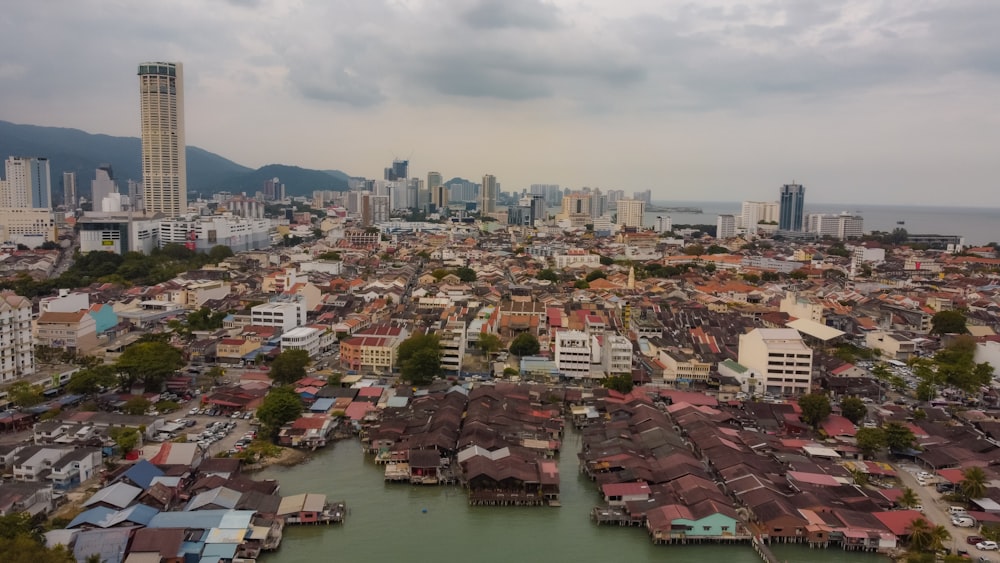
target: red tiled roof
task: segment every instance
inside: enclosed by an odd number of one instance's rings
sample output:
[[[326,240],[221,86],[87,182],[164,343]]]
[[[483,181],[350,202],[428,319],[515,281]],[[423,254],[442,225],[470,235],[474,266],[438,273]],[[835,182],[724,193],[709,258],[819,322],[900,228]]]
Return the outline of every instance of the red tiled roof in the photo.
[[[915,510],[901,510],[899,511],[894,511],[876,512],[871,514],[877,519],[891,532],[898,537],[907,536],[911,525],[914,520],[920,519],[924,519],[923,515],[919,512]]]

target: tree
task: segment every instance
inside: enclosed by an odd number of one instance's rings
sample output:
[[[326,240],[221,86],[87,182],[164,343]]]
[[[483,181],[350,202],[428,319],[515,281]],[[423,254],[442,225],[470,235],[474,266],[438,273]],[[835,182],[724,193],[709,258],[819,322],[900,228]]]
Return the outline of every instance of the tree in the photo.
[[[401,377],[406,381],[415,385],[424,385],[430,383],[437,376],[441,375],[441,356],[440,337],[436,334],[425,334],[417,333],[412,335],[400,344],[398,355]]]
[[[909,487],[905,487],[896,503],[903,508],[910,508],[919,505],[920,501],[918,496],[913,489]]]
[[[968,500],[984,498],[987,487],[987,478],[982,468],[974,466],[964,469],[962,473],[963,478],[959,485],[959,489],[963,497]]]
[[[481,333],[479,337],[478,346],[488,356],[497,353],[502,347],[502,343],[499,337],[491,333]]]
[[[938,311],[931,320],[932,327],[931,334],[964,334],[968,332],[965,315],[959,310]]]
[[[455,273],[459,278],[463,282],[472,282],[477,280],[477,276],[476,271],[471,268],[465,267],[460,267],[456,269]]]
[[[551,269],[546,268],[542,270],[536,275],[536,279],[550,281],[554,283],[558,282],[559,278],[557,273]]]
[[[800,280],[798,281],[804,280],[808,278],[808,274],[801,269],[797,269],[789,273],[789,277],[794,280]]]
[[[291,386],[283,385],[272,389],[265,398],[256,412],[256,416],[264,426],[267,434],[274,437],[282,426],[298,418],[303,408],[301,399]]]
[[[119,451],[123,457],[137,446],[141,437],[138,429],[130,427],[111,427],[108,431],[109,437],[114,440]]]
[[[886,444],[890,451],[905,451],[912,448],[915,440],[913,432],[906,426],[899,422],[893,421],[885,424],[884,429]]]
[[[58,545],[52,548],[47,548],[42,541],[33,538],[27,535],[20,534],[9,538],[0,538],[0,554],[4,555],[4,563],[76,563],[76,557],[63,545]]]
[[[218,263],[235,255],[230,247],[222,245],[216,245],[211,248],[208,253],[208,258],[213,262]]]
[[[921,551],[927,550],[933,541],[930,527],[927,521],[923,517],[918,517],[913,520],[908,527],[910,534],[910,545],[914,550]]]
[[[705,254],[705,248],[700,244],[695,243],[687,246],[682,249],[682,251],[685,255],[694,256],[699,256]]]
[[[283,350],[272,362],[270,368],[269,375],[271,379],[280,384],[291,384],[301,379],[306,376],[306,367],[309,363],[310,359],[307,351],[299,349],[297,350]]]
[[[72,375],[66,386],[67,392],[76,394],[89,395],[96,394],[107,388],[114,386],[117,382],[113,366],[103,364],[89,368],[85,368],[78,371]]]
[[[140,341],[126,348],[115,364],[116,369],[122,377],[122,387],[127,390],[137,383],[141,382],[147,391],[159,391],[164,380],[184,365],[181,351],[163,341]]]
[[[130,415],[143,415],[149,410],[152,404],[149,400],[141,396],[135,396],[127,401],[122,408],[123,412]]]
[[[810,393],[801,396],[798,401],[799,406],[802,412],[801,419],[806,423],[814,427],[814,428],[828,416],[833,411],[828,397],[824,394],[814,394]]]
[[[856,425],[860,423],[867,415],[867,407],[862,400],[856,397],[845,397],[841,400],[840,405],[842,415]]]
[[[44,401],[44,397],[43,393],[44,389],[41,385],[34,385],[24,380],[13,383],[7,390],[8,396],[13,403],[22,407],[28,407],[36,405]]]
[[[632,378],[630,374],[622,374],[618,375],[613,375],[605,377],[602,382],[603,387],[617,391],[621,393],[628,393],[633,389],[634,385]]]
[[[742,278],[748,283],[755,284],[759,283],[761,279],[758,275],[750,273],[745,273],[747,274],[742,274]]]
[[[540,345],[538,340],[534,335],[529,332],[525,332],[519,334],[514,338],[509,347],[510,354],[521,357],[526,356],[531,356],[539,353],[540,349]]]
[[[594,281],[597,279],[606,279],[607,275],[604,271],[595,269],[587,274],[585,277],[585,281],[590,282]]]
[[[341,261],[341,254],[336,251],[328,251],[315,257],[320,260],[337,261]],[[426,252],[422,252],[417,254],[419,256],[425,259],[429,259],[429,253],[425,257]]]
[[[612,258],[601,255],[599,259],[601,265],[607,266],[611,265],[615,262]]]
[[[580,290],[589,289],[590,285],[586,280],[582,279],[581,279],[574,282],[574,288],[577,289],[582,289]]]
[[[855,438],[858,447],[865,457],[869,458],[873,457],[886,446],[886,440],[884,431],[879,428],[861,428],[857,430]]]

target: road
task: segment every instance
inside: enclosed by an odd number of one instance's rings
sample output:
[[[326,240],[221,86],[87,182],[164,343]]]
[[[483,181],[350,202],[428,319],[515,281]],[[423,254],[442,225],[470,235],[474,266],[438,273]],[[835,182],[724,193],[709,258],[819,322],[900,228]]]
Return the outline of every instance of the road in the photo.
[[[952,534],[952,542],[946,542],[945,548],[951,548],[951,553],[955,554],[960,549],[968,550],[971,555],[986,555],[986,551],[981,553],[973,546],[969,546],[966,542],[966,538],[971,535],[975,535],[975,528],[959,528],[951,524],[951,518],[946,509],[951,505],[946,501],[942,500],[942,495],[936,491],[935,484],[921,485],[917,482],[916,474],[924,470],[912,464],[899,464],[899,476],[904,486],[912,489],[919,497],[926,518],[934,525],[942,525]]]

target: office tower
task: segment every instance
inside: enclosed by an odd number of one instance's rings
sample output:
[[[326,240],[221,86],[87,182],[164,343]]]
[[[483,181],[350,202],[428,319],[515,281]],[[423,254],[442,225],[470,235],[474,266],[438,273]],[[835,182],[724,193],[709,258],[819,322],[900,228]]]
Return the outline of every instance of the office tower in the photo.
[[[393,161],[392,166],[384,169],[384,180],[391,181],[406,180],[408,177],[408,160],[401,160],[397,159]]]
[[[49,165],[48,159],[43,157],[27,157],[9,156],[5,163],[6,178],[3,190],[0,190],[0,207],[19,209],[51,209],[51,185]]]
[[[416,178],[409,178],[406,183],[406,195],[404,205],[407,209],[416,210],[418,207],[419,192],[423,189],[423,180]]]
[[[726,239],[735,237],[736,233],[736,217],[731,214],[720,214],[717,218],[717,228],[716,239]]]
[[[624,228],[642,228],[646,202],[644,201],[632,199],[624,199],[617,202],[617,224]]]
[[[479,211],[481,215],[495,213],[496,211],[496,203],[498,195],[498,188],[495,176],[487,174],[483,176],[479,199]]]
[[[600,189],[595,189],[591,195],[591,217],[596,218],[601,217],[607,214],[609,210],[608,205],[608,197],[602,193]]]
[[[187,211],[187,191],[182,63],[150,62],[141,64],[138,71],[140,87],[143,192],[146,211],[154,213],[163,213],[169,217],[175,217]]]
[[[277,201],[285,199],[285,185],[281,183],[279,178],[276,177],[265,181],[263,193],[265,200],[270,201]]]
[[[591,212],[591,202],[592,194],[581,192],[573,192],[564,195],[561,201],[562,205],[562,214],[567,217],[584,215],[590,218]]]
[[[112,165],[108,164],[103,164],[95,170],[95,179],[91,181],[91,192],[92,210],[100,211],[103,199],[118,191],[117,186],[114,180]]]
[[[804,195],[805,189],[802,185],[794,184],[787,184],[780,188],[779,230],[788,231],[802,231],[804,226],[803,224],[804,214]]]
[[[443,177],[441,173],[434,171],[432,171],[427,173],[426,187],[431,190],[435,188],[444,184]]]
[[[431,195],[431,202],[438,212],[447,207],[449,203],[449,191],[446,185],[438,185],[430,189]]]
[[[63,172],[63,184],[64,204],[68,211],[72,211],[76,209],[77,203],[77,193],[76,176],[75,172]]]

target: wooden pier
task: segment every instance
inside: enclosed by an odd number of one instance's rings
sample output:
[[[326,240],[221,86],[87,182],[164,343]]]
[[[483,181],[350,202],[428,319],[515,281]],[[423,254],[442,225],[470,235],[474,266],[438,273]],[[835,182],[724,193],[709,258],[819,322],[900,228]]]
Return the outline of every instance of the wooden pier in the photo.
[[[481,491],[469,491],[469,504],[477,506],[541,506],[550,505],[550,500],[538,494],[511,492]]]

